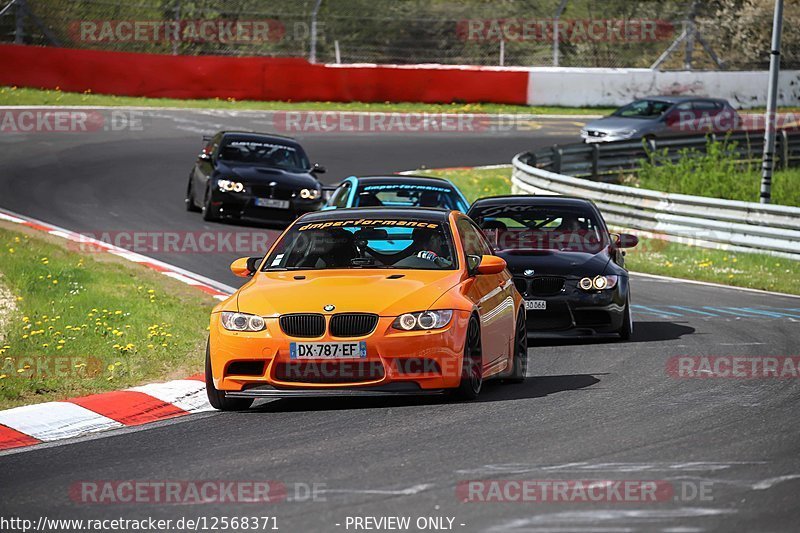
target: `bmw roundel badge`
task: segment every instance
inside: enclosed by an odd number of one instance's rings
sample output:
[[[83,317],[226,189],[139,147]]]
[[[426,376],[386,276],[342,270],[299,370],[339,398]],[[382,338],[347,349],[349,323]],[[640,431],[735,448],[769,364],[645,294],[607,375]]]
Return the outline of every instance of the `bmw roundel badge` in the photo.
[[[323,307],[323,309],[324,311],[329,312],[334,310],[335,308],[335,306],[331,304],[328,304]]]

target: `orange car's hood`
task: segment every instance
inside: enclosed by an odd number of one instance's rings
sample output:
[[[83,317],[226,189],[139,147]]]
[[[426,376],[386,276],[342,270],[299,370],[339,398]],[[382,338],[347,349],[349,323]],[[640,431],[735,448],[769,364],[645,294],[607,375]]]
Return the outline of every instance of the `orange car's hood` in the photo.
[[[436,271],[432,270],[354,270],[328,271],[289,271],[260,273],[249,283],[240,289],[238,296],[238,311],[266,316],[275,316],[288,313],[322,313],[324,306],[331,304],[335,306],[335,312],[357,312],[374,313],[384,316],[394,316],[407,312],[426,310],[444,293],[460,281],[460,272],[455,270]],[[305,279],[295,279],[295,276],[305,276]],[[388,277],[403,275],[395,279]]]

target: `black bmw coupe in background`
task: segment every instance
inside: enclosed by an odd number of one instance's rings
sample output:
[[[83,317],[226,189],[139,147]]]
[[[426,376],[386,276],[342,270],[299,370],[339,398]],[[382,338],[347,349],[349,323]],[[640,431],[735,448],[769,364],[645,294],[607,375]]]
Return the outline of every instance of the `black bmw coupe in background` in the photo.
[[[584,199],[559,196],[527,196],[515,195],[478,199],[467,213],[482,229],[492,244],[497,255],[505,259],[517,288],[525,300],[528,335],[581,336],[615,334],[626,340],[632,334],[633,324],[630,308],[630,289],[628,273],[624,266],[624,248],[635,246],[639,241],[634,235],[609,233],[602,215],[593,203]]]
[[[190,173],[185,202],[188,211],[202,211],[204,220],[230,219],[277,223],[288,223],[304,213],[318,210],[323,202],[322,186],[315,175],[326,171],[322,166],[311,164],[307,155],[299,143],[292,138],[269,134],[229,131],[222,131],[209,138]]]

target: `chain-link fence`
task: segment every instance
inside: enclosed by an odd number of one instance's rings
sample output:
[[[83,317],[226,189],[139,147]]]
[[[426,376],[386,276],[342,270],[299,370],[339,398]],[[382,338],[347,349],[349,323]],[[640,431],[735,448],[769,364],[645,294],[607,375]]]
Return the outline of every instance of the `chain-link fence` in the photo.
[[[302,57],[326,63],[430,63],[523,66],[616,67],[652,67],[664,69],[764,69],[768,67],[773,0],[369,0],[10,0],[0,0],[0,34],[2,42],[93,49],[173,54]],[[800,64],[800,33],[792,30],[800,24],[800,2],[788,2],[785,10],[783,68],[797,68]]]

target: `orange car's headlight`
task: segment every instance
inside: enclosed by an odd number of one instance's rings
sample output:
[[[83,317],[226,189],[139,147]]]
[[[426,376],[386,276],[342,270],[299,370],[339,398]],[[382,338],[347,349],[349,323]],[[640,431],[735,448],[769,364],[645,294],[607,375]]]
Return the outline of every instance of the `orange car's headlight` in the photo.
[[[450,321],[453,314],[453,310],[431,310],[422,312],[406,313],[399,316],[393,321],[392,328],[405,331],[439,329],[445,327]]]
[[[221,312],[221,322],[224,328],[231,331],[249,331],[253,332],[263,330],[265,327],[265,321],[261,316],[235,312]]]

